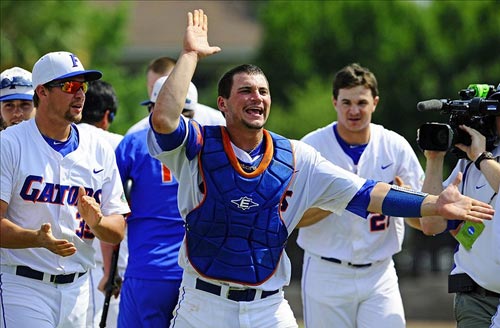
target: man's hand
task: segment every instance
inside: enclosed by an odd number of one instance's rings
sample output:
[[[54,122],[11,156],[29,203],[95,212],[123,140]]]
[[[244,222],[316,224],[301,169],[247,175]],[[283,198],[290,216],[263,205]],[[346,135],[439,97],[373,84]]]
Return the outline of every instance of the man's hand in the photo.
[[[216,53],[222,50],[218,47],[209,45],[207,36],[208,28],[208,17],[204,13],[202,9],[194,10],[194,13],[188,12],[188,22],[183,45],[185,53],[193,52],[197,53],[199,59]]]
[[[458,187],[462,178],[462,173],[459,173],[455,179],[439,196],[436,202],[438,214],[444,218],[464,220],[475,222],[482,222],[482,220],[491,220],[494,214],[494,210],[491,205],[471,198],[463,195],[459,192]]]
[[[64,239],[57,239],[53,236],[50,223],[43,223],[37,233],[37,238],[41,246],[42,247],[47,249],[53,253],[64,257],[72,255],[76,252],[76,248],[74,244]]]
[[[474,129],[464,125],[460,125],[459,127],[466,132],[471,136],[471,145],[467,146],[463,144],[456,144],[455,146],[466,153],[469,160],[474,161],[478,158],[480,154],[486,150],[486,140],[485,136],[478,131]]]
[[[81,217],[85,220],[86,224],[92,229],[96,226],[98,226],[103,218],[103,214],[101,212],[100,206],[94,198],[86,195],[85,189],[80,185],[78,196],[78,203],[77,207]]]
[[[112,288],[111,294],[115,299],[118,298],[118,297],[120,293],[123,280],[122,279],[119,275],[120,274],[116,274],[115,277],[113,284],[111,285],[108,284],[108,275],[105,274],[100,281],[98,285],[98,290],[105,294],[107,293],[108,289],[108,288]]]

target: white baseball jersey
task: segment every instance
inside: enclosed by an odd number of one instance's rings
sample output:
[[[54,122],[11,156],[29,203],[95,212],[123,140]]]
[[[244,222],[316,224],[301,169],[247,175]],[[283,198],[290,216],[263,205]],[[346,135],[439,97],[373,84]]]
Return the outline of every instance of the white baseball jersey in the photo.
[[[144,129],[149,128],[149,115],[148,115],[133,125],[127,130],[126,135],[129,134],[139,131]]]
[[[358,264],[370,263],[385,260],[401,250],[404,233],[404,219],[399,217],[389,217],[378,214],[371,214],[367,219],[361,218],[355,214],[347,211],[340,214],[334,213],[325,219],[313,225],[299,229],[297,243],[305,250],[318,256],[333,258]],[[354,173],[364,178],[390,183],[394,181],[395,176],[400,176],[406,184],[417,190],[421,190],[423,171],[415,154],[408,142],[400,135],[381,126],[371,123],[370,128],[370,140],[359,160],[358,165],[354,164],[352,160],[343,150],[338,142],[333,129],[334,122],[324,127],[316,130],[305,136],[302,140],[319,151],[323,157],[342,168]]]
[[[38,130],[34,118],[1,132],[1,199],[9,204],[6,217],[16,224],[24,228],[38,230],[43,223],[51,223],[54,238],[66,239],[75,244],[77,251],[73,256],[61,257],[44,248],[10,249],[0,248],[1,265],[25,265],[39,271],[51,274],[60,274],[83,272],[95,266],[93,243],[95,238],[78,213],[76,203],[79,185],[100,202],[102,214],[107,215],[129,213],[129,208],[123,194],[123,189],[112,148],[107,144],[101,142],[97,136],[77,127],[79,138],[78,148],[64,157],[48,145]]]
[[[102,315],[103,307],[105,299],[105,295],[98,289],[98,285],[104,276],[103,267],[103,261],[101,244],[98,240],[93,243],[95,253],[96,269],[90,270],[89,281],[90,285],[89,292],[89,305],[87,311],[87,328],[99,327]],[[87,123],[81,123],[77,126],[81,129],[85,129],[90,133],[97,135],[102,141],[107,143],[115,150],[123,138],[122,135],[108,131]],[[119,309],[119,303],[121,295],[116,298],[112,296],[109,302],[106,324],[106,327],[111,328],[117,327],[117,321]],[[128,257],[128,251],[127,234],[126,232],[124,238],[120,244],[119,256],[117,266],[119,275],[123,278],[126,269]]]
[[[296,172],[289,189],[293,194],[287,198],[288,208],[280,214],[290,234],[298,223],[306,210],[312,206],[339,213],[343,211],[349,202],[366,180],[339,168],[323,158],[318,152],[311,147],[299,141],[291,140],[294,152]],[[187,159],[186,150],[187,133],[182,145],[171,151],[162,151],[158,145],[151,129],[148,135],[148,145],[151,155],[157,158],[170,168],[179,182],[178,204],[181,215],[184,219],[190,211],[199,205],[203,198],[198,186],[202,179],[198,164],[198,154],[191,161]],[[291,273],[291,262],[284,251],[276,270],[272,276],[257,288],[264,290],[275,290],[289,284]],[[184,242],[179,254],[179,265],[184,268],[184,272],[195,276],[199,276],[190,264],[186,254],[186,246]],[[238,153],[246,153],[232,144],[233,152],[235,149],[235,156],[242,156]],[[241,285],[234,283],[229,283],[230,286],[241,287]],[[187,118],[182,118],[187,122]]]
[[[123,138],[123,136],[119,134],[104,130],[93,125],[85,123],[81,123],[77,125],[81,129],[86,129],[90,133],[94,134],[99,137],[102,141],[107,142],[111,146],[114,151]],[[126,233],[124,239],[120,244],[120,248],[118,264],[119,274],[123,277],[126,267],[128,255],[128,251],[126,237]],[[102,266],[103,261],[100,243],[96,241],[94,244],[96,264],[97,264],[99,271]]]
[[[494,217],[492,221],[494,242],[493,247],[495,259],[497,265],[500,265],[500,197],[496,196],[496,202],[494,206],[495,210],[496,209]],[[497,195],[500,191],[500,188],[497,192]],[[498,319],[500,320],[500,316]]]
[[[225,119],[221,112],[218,110],[202,104],[198,103],[194,112],[194,118],[198,122],[203,125],[226,125]]]
[[[466,273],[478,284],[484,288],[500,294],[500,262],[495,260],[495,256],[500,252],[500,248],[494,249],[495,241],[500,238],[498,226],[500,208],[496,191],[492,189],[488,182],[481,172],[476,168],[474,164],[467,160],[460,159],[450,176],[442,185],[445,187],[450,184],[460,171],[464,174],[462,182],[458,187],[463,194],[483,202],[488,203],[495,207],[496,212],[493,220],[489,221],[484,221],[485,227],[468,252],[461,244],[454,256],[455,266],[450,274]],[[500,147],[496,147],[492,152],[496,157],[500,156]]]

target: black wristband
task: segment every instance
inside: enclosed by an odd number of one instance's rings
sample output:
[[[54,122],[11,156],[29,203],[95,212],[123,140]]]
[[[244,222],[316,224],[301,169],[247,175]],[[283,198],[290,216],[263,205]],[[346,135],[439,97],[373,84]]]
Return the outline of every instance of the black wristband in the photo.
[[[495,159],[495,158],[491,152],[486,152],[481,153],[479,157],[474,161],[474,163],[477,169],[480,170],[480,163],[484,160],[488,160]]]

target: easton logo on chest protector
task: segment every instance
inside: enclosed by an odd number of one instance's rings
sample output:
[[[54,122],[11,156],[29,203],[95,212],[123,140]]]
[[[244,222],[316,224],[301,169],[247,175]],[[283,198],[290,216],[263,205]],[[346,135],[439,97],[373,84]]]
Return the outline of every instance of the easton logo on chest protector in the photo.
[[[251,208],[252,207],[259,206],[259,204],[254,202],[253,201],[252,199],[246,196],[240,198],[235,200],[231,200],[231,202],[239,208],[243,210],[247,210]]]

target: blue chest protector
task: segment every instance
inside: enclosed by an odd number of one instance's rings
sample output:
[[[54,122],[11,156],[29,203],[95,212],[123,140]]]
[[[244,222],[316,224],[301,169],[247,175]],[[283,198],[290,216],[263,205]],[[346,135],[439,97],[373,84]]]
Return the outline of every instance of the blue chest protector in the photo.
[[[242,170],[234,153],[224,127],[206,126],[204,130],[204,145],[199,157],[199,164],[203,174],[204,201],[186,216],[186,235],[188,256],[191,264],[201,275],[214,279],[254,285],[258,285],[264,282],[275,272],[288,238],[288,231],[280,216],[280,210],[294,173],[294,156],[290,141],[282,137],[264,130],[265,150],[262,161],[254,172],[248,173]]]

